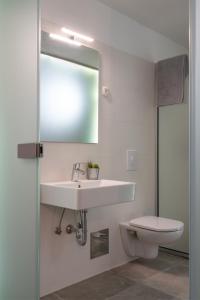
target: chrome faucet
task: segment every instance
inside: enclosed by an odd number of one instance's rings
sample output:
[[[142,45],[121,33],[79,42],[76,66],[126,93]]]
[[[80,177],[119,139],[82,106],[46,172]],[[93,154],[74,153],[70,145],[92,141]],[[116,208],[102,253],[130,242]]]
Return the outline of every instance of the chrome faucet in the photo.
[[[85,175],[85,171],[80,168],[81,167],[81,163],[79,162],[75,163],[74,162],[72,172],[71,181],[79,181],[79,174]],[[77,178],[75,178],[75,173],[77,176]]]

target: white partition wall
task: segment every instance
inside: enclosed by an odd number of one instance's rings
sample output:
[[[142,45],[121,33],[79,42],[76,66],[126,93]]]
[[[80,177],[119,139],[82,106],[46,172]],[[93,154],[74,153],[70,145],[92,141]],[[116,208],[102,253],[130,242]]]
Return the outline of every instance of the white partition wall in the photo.
[[[190,300],[200,300],[200,286],[199,282],[200,274],[200,0],[190,0],[190,75],[191,73],[190,80],[190,259]]]
[[[38,300],[38,282],[39,278],[38,269],[38,242],[39,238],[38,211],[38,163],[37,159],[27,160],[17,158],[17,144],[22,143],[36,142],[38,138],[38,20],[38,0],[0,0],[0,300]]]

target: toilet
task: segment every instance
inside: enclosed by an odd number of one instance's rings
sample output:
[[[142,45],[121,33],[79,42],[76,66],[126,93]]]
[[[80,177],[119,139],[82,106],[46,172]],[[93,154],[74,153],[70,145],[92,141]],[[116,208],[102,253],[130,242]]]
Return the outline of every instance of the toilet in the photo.
[[[146,216],[137,218],[130,221],[124,222],[120,224],[120,229],[123,247],[127,255],[131,257],[140,257],[152,259],[157,257],[158,255],[159,246],[166,245],[174,242],[179,239],[182,235],[184,230],[184,223],[180,222],[180,221],[164,218],[153,216]]]

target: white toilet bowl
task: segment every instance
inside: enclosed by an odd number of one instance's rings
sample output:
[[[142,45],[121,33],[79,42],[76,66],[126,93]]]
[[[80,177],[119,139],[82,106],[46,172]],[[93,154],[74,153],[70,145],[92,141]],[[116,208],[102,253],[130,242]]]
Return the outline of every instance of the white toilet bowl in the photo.
[[[124,249],[127,255],[131,257],[137,256],[138,257],[149,258],[153,258],[157,257],[158,253],[159,246],[168,244],[174,242],[179,239],[182,235],[184,230],[184,225],[182,222],[174,220],[152,216],[146,216],[144,217],[137,218],[130,221],[121,223],[120,228],[121,236]]]

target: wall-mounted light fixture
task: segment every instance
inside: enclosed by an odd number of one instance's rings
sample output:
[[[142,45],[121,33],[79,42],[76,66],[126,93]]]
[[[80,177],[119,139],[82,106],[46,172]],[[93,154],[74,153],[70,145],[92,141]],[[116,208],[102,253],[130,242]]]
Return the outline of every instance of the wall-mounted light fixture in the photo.
[[[52,33],[50,33],[49,36],[50,38],[66,43],[79,47],[82,46],[82,43],[78,41],[71,38],[64,37],[60,35]]]
[[[91,43],[95,40],[93,38],[82,34],[71,30],[67,28],[63,27],[61,29],[63,33],[64,33],[70,36],[71,38],[76,39],[76,38],[89,43]]]

